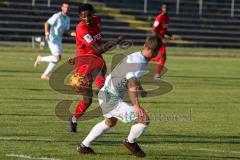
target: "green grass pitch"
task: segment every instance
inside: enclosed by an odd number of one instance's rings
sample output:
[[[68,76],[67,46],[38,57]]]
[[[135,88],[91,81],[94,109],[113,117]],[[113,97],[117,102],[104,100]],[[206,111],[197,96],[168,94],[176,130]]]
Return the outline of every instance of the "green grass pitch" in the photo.
[[[138,139],[138,141],[147,155],[146,159],[152,159],[156,160],[161,159],[187,159],[191,160],[200,159],[240,159],[240,53],[236,50],[173,48],[169,48],[167,65],[168,71],[163,79],[174,85],[174,89],[168,94],[152,98],[141,99],[141,104],[152,114],[162,115],[153,119],[145,134]],[[100,117],[89,121],[82,121],[78,123],[78,133],[74,134],[68,132],[68,122],[58,119],[55,115],[55,105],[61,100],[75,100],[76,102],[82,97],[70,95],[64,95],[54,91],[50,88],[48,82],[40,80],[41,73],[43,72],[47,64],[42,64],[36,69],[32,67],[37,54],[48,55],[50,50],[33,49],[28,46],[0,46],[0,160],[23,159],[43,159],[80,160],[137,159],[129,154],[127,150],[122,146],[121,142],[128,134],[130,126],[120,122],[111,130],[95,142],[92,147],[98,154],[93,156],[89,155],[81,155],[77,154],[75,149],[77,144],[85,137],[93,126],[104,118]],[[113,50],[104,56],[109,66],[111,55],[120,52],[129,53],[140,49],[140,47],[134,47],[127,50]],[[62,62],[75,53],[75,46],[65,46]],[[95,101],[89,109],[90,110],[98,105]],[[181,116],[185,118],[180,119],[172,118],[175,116]],[[75,106],[71,106],[72,111]]]

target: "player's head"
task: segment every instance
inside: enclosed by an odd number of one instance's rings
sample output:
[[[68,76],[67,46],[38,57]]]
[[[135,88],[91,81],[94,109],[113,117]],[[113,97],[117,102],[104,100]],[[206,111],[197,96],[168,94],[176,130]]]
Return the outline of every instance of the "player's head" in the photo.
[[[162,42],[161,38],[160,38],[157,36],[151,36],[147,38],[144,44],[144,46],[142,52],[145,58],[147,58],[149,60],[157,55],[158,51],[160,48],[162,44]]]
[[[161,7],[162,13],[165,13],[165,15],[168,11],[168,4],[167,3],[163,3]]]
[[[79,16],[80,20],[81,21],[88,25],[92,25],[92,18],[94,14],[94,9],[92,5],[90,4],[83,4],[79,6],[78,11]]]
[[[69,3],[70,2],[64,1],[63,0],[61,8],[62,12],[62,13],[65,17],[68,13],[70,8]]]

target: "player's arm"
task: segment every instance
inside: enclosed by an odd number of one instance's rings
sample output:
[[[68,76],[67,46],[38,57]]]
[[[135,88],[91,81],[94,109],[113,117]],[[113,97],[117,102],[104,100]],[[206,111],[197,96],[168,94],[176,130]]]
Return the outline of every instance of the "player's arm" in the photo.
[[[163,37],[162,36],[158,34],[157,30],[159,26],[161,21],[161,17],[157,17],[154,22],[152,27],[152,31],[153,35],[157,36],[161,38],[165,38]]]
[[[67,33],[67,35],[74,37],[76,37],[76,32],[68,30]]]
[[[49,39],[49,34],[50,26],[47,20],[44,25],[45,36],[45,40],[48,41]]]
[[[70,20],[69,18],[69,22],[68,22],[66,30],[67,34],[68,35],[74,37],[76,37],[76,32],[71,31],[70,28]]]
[[[157,29],[161,22],[161,17],[157,17],[159,18],[155,18],[157,19],[155,20],[153,25],[152,30],[153,35],[155,35],[162,38],[166,38],[164,37],[163,37],[157,33]],[[171,40],[175,40],[175,36],[171,33],[167,31],[166,34],[166,35],[170,37]]]
[[[169,38],[170,37],[171,40],[175,40],[175,36],[171,33],[168,31],[167,30],[166,34]]]
[[[140,81],[138,81],[138,88],[137,86],[138,91],[141,95],[142,97],[146,97],[147,95],[147,93],[142,86],[142,85]]]
[[[93,43],[91,46],[91,47],[96,53],[101,54],[102,54],[113,48],[122,41],[123,37],[122,36],[118,36],[117,38],[111,41],[109,41],[101,45],[96,44],[98,43]]]
[[[48,19],[45,23],[44,27],[45,35],[45,40],[48,41],[49,40],[49,36],[50,32],[49,33],[50,29],[50,26],[54,25],[56,22],[59,16],[58,14],[54,14],[53,16]]]
[[[128,89],[129,97],[134,107],[135,115],[138,119],[139,120],[146,120],[148,119],[144,119],[147,118],[145,110],[140,106],[138,97],[138,93],[137,89],[138,83],[136,79],[137,78],[132,78],[128,80]]]

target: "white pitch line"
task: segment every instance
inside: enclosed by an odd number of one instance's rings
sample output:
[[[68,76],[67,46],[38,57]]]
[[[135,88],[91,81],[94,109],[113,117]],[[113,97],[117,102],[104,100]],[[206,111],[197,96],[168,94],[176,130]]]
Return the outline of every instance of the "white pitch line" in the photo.
[[[14,140],[19,141],[24,140],[22,141],[27,140],[32,141],[30,140],[37,141],[53,141],[51,142],[57,141],[53,139],[41,138],[29,138],[15,137],[0,137],[0,140]]]
[[[39,157],[33,157],[28,155],[16,154],[12,153],[10,154],[6,154],[6,157],[10,157],[21,158],[27,159],[40,160],[61,160],[59,159],[53,158],[41,157],[37,158]]]
[[[198,149],[191,149],[193,150],[200,151],[204,151],[215,152],[228,153],[240,154],[240,152],[238,151],[231,151],[219,150],[204,148],[200,148]]]

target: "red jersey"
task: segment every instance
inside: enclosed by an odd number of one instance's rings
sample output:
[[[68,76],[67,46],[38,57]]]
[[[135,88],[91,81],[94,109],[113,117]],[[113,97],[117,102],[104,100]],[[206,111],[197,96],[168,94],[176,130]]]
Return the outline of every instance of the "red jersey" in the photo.
[[[92,26],[88,26],[88,25],[82,22],[79,23],[76,28],[76,45],[77,51],[76,56],[78,56],[84,54],[93,54],[98,56],[98,55],[91,47],[91,46],[93,43],[97,43],[97,44],[101,45],[102,41],[101,40],[101,30],[99,26],[99,25],[101,22],[100,18],[96,16],[93,16],[93,24]]]
[[[155,19],[153,26],[153,30],[157,33],[163,37],[164,37],[167,32],[168,27],[170,20],[167,14],[160,13]]]

